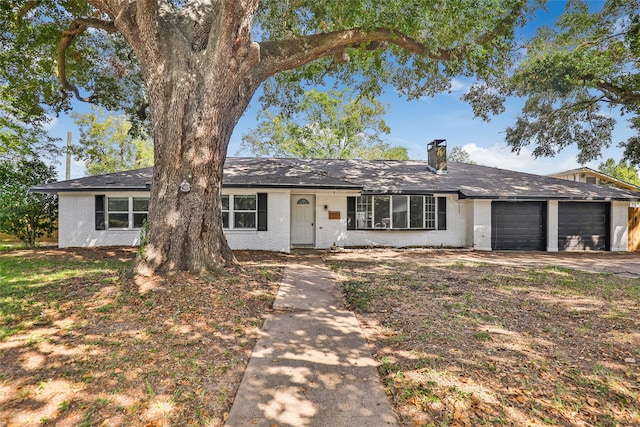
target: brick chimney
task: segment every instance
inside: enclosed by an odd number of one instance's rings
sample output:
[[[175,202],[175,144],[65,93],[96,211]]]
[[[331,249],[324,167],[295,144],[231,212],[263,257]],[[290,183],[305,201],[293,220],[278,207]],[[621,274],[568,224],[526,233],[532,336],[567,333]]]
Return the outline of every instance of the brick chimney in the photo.
[[[447,160],[446,139],[436,139],[428,144],[428,164],[430,169],[434,172],[438,174],[447,174]]]

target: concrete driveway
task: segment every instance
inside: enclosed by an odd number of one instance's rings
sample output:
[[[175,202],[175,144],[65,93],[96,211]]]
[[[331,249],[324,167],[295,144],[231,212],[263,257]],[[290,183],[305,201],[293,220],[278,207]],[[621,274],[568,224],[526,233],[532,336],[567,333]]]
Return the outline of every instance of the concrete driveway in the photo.
[[[394,260],[402,262],[447,263],[467,261],[493,264],[534,267],[541,266],[554,266],[598,273],[609,273],[632,278],[640,278],[640,253],[587,251],[581,252],[542,252],[496,251],[488,252],[463,249],[342,249],[327,253],[326,258],[332,259],[375,260],[382,262],[389,260]]]

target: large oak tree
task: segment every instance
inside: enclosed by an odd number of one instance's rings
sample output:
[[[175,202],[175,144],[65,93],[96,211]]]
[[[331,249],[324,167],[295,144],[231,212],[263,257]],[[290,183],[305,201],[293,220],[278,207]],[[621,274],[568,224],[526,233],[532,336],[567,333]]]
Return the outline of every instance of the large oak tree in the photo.
[[[418,0],[341,0],[331,1],[295,0],[11,0],[0,5],[2,78],[16,103],[26,107],[25,114],[39,115],[49,107],[59,111],[71,107],[69,94],[111,108],[120,108],[140,117],[150,113],[155,152],[147,244],[140,264],[159,272],[175,270],[204,271],[235,263],[223,233],[220,207],[221,183],[228,142],[234,128],[259,86],[273,76],[263,102],[295,102],[302,81],[313,85],[329,78],[371,96],[379,93],[390,84],[401,94],[413,98],[430,95],[448,89],[451,77],[464,74],[485,81],[509,66],[514,27],[522,22],[527,2],[510,0]],[[179,191],[183,180],[192,184],[189,193]]]

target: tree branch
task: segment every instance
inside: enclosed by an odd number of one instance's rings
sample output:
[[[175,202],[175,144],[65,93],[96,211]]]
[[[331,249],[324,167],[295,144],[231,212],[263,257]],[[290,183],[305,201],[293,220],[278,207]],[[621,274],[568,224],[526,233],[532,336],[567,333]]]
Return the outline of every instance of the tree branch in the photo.
[[[475,46],[490,44],[495,38],[506,34],[523,12],[523,7],[525,3],[520,1],[513,8],[511,12],[498,21],[493,28],[474,39],[449,48],[434,50],[429,46],[397,30],[385,28],[379,28],[369,31],[358,28],[311,35],[302,38],[290,40],[268,41],[260,43],[262,64],[260,66],[261,77],[267,78],[278,72],[298,67],[323,57],[336,54],[345,48],[367,44],[370,49],[385,47],[389,44],[393,44],[417,55],[425,56],[435,61],[445,61],[462,57]]]
[[[92,102],[97,96],[95,93],[87,97],[80,96],[79,89],[68,80],[66,72],[66,51],[76,36],[83,33],[89,28],[94,28],[101,29],[110,33],[115,32],[116,29],[112,22],[104,21],[94,18],[75,18],[72,22],[70,28],[63,32],[57,47],[58,59],[57,67],[58,77],[64,91],[69,91],[73,92],[78,100],[86,102]]]
[[[608,93],[614,95],[614,97],[609,96],[613,101],[615,97],[615,101],[618,103],[640,103],[640,93],[634,91],[626,90],[612,83],[607,82],[602,80],[598,80],[594,82],[598,88]]]
[[[93,6],[98,10],[107,14],[113,19],[114,16],[113,9],[107,0],[86,0],[87,3]]]
[[[36,7],[41,4],[42,0],[32,0],[25,3],[16,13],[16,17],[15,15],[16,22],[20,23],[23,17],[30,11]]]
[[[385,42],[394,44],[421,56],[427,52],[426,46],[414,39],[406,36],[399,31],[382,28],[371,31],[366,31],[359,28],[316,34],[297,39],[261,42],[260,46],[261,62],[260,68],[263,75],[267,78],[278,72],[298,67],[323,57],[330,56],[347,47],[357,46],[363,43],[374,43]]]

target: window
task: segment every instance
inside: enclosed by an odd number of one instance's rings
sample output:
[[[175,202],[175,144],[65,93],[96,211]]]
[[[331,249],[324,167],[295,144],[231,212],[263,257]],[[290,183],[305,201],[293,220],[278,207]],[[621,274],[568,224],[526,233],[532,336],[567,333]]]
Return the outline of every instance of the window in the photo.
[[[228,195],[223,195],[222,198],[222,212],[223,228],[229,228],[229,205],[230,207],[229,200],[230,196]]]
[[[372,228],[372,196],[363,196],[357,198],[356,215],[356,228],[364,229],[368,228]]]
[[[352,198],[353,202],[348,202],[352,207],[348,214],[352,216],[348,220],[348,224],[355,223],[348,229],[418,229],[427,230],[446,229],[446,197],[437,197],[430,195],[377,195],[373,196],[368,195]]]
[[[257,229],[258,215],[258,195],[222,195],[222,209],[223,227],[229,229]]]
[[[374,216],[374,228],[381,228],[383,229],[390,228],[390,196],[373,196]]]
[[[436,204],[434,196],[425,196],[425,228],[432,230],[436,229]]]
[[[146,220],[147,220],[148,214],[149,198],[139,198],[135,197],[132,199],[133,203],[133,228],[141,228]]]
[[[256,196],[254,195],[250,195],[244,196],[236,195],[233,197],[234,219],[234,228],[256,228],[257,205]]]
[[[424,196],[410,196],[410,228],[414,228],[419,229],[425,228],[424,215],[425,211],[422,207]]]
[[[141,228],[148,215],[149,197],[109,197],[107,200],[107,228],[112,229],[124,229]]]
[[[392,196],[392,228],[408,228],[408,196]]]

